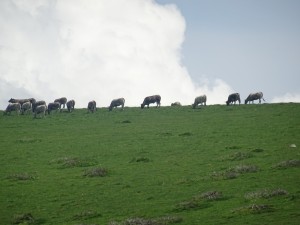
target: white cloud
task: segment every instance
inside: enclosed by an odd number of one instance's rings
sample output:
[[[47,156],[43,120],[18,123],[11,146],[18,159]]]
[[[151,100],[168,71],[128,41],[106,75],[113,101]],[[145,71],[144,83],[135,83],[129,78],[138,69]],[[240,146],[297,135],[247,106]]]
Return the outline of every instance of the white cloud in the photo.
[[[0,4],[0,64],[1,98],[0,107],[4,108],[11,97],[20,98],[33,97],[51,102],[58,97],[64,96],[70,99],[75,99],[77,107],[86,107],[88,101],[96,100],[99,107],[107,107],[113,98],[125,97],[127,106],[138,106],[146,95],[158,94],[162,95],[162,105],[168,105],[172,102],[179,101],[185,104],[191,104],[196,96],[205,93],[208,97],[208,104],[223,103],[232,89],[225,82],[219,79],[209,81],[207,78],[203,83],[196,85],[191,79],[186,68],[181,63],[181,46],[184,40],[185,20],[175,5],[160,5],[152,0],[92,0],[36,1],[30,0],[18,1],[2,0]]]
[[[281,102],[285,103],[292,102],[296,102],[300,103],[300,93],[287,93],[282,96],[277,96],[273,98],[271,102],[274,103],[281,103]]]

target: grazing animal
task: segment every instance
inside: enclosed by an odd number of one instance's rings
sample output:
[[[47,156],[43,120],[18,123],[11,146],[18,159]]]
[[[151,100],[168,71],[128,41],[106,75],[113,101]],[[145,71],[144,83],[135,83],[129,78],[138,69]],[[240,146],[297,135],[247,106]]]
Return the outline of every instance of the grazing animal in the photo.
[[[48,109],[47,110],[49,115],[51,111],[56,110],[56,112],[59,108],[60,110],[60,103],[58,102],[52,102],[54,103],[49,103],[48,105]]]
[[[170,106],[181,106],[181,103],[179,102],[175,102],[170,104],[172,105]]]
[[[17,115],[19,115],[21,108],[21,104],[19,103],[10,103],[7,107],[3,114],[6,115],[9,113],[10,115],[12,111],[16,111]]]
[[[40,114],[41,114],[43,118],[45,115],[46,109],[47,111],[47,106],[45,105],[38,105],[35,110],[34,114],[34,118],[37,118],[37,115]]]
[[[75,101],[73,100],[71,100],[66,103],[68,111],[69,112],[73,111],[75,106]]]
[[[32,111],[35,112],[35,110],[38,106],[42,105],[46,105],[46,102],[42,100],[40,101],[36,101],[33,103],[32,104]]]
[[[94,101],[90,101],[88,104],[88,108],[87,106],[88,112],[91,111],[93,113],[95,113],[93,112],[97,110],[96,107],[96,102],[93,100]]]
[[[193,104],[192,103],[193,108],[196,108],[199,104],[203,105],[203,103],[206,107],[206,103],[207,99],[206,95],[202,95],[197,97],[196,97]]]
[[[124,109],[125,99],[123,98],[120,98],[112,100],[110,105],[109,107],[109,111],[112,111],[113,108],[118,106],[122,106],[122,110]]]
[[[22,106],[25,102],[31,102],[31,99],[16,99],[12,98],[7,102],[14,103],[18,103]]]
[[[252,102],[253,105],[254,101],[255,100],[259,100],[259,103],[261,103],[261,99],[263,99],[265,102],[265,99],[263,97],[263,93],[261,92],[255,92],[257,93],[253,93],[249,94],[249,95],[245,100],[245,104],[249,103],[247,102]]]
[[[161,98],[161,96],[159,95],[155,95],[146,97],[145,98],[142,104],[141,105],[142,110],[146,104],[148,109],[149,108],[149,104],[156,103],[157,103],[157,106],[155,107],[160,107],[161,103],[160,104]]]
[[[67,98],[63,97],[62,98],[56,99],[55,98],[54,102],[58,102],[60,105],[60,109],[62,104],[64,109],[67,102]]]
[[[238,101],[240,105],[241,100],[240,99],[240,94],[238,93],[232,93],[234,94],[230,94],[228,97],[228,100],[226,102],[227,106],[231,104],[232,103],[236,104],[236,101]]]
[[[31,104],[31,102],[27,102],[23,103],[23,105],[21,107],[22,116],[23,115],[25,114],[23,113],[27,112],[25,111],[30,112],[32,107]]]

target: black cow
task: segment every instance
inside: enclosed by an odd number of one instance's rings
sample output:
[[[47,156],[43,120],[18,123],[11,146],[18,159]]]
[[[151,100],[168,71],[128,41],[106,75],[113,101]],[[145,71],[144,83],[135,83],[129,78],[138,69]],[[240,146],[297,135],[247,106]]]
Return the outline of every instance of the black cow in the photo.
[[[122,110],[123,110],[125,102],[125,99],[123,98],[120,98],[112,100],[110,105],[109,107],[109,111],[112,111],[113,108],[118,106],[122,106]]]
[[[88,104],[88,108],[87,106],[88,112],[91,111],[93,113],[95,113],[93,112],[97,110],[96,107],[96,102],[93,100],[94,101],[90,101]]]
[[[56,110],[56,112],[59,108],[60,110],[60,103],[58,102],[52,102],[54,103],[49,103],[48,105],[48,109],[47,110],[49,115],[51,111]]]
[[[16,112],[18,116],[21,110],[21,104],[19,103],[9,103],[9,104],[6,109],[3,113],[4,115],[11,114],[12,111],[16,111]]]
[[[265,99],[263,97],[263,93],[261,92],[255,92],[257,93],[253,93],[249,94],[249,95],[245,100],[245,104],[249,103],[247,102],[252,102],[253,105],[254,101],[255,100],[259,100],[259,103],[261,103],[261,99],[263,99],[265,102]]]
[[[230,94],[228,97],[228,100],[226,102],[227,106],[231,104],[232,103],[236,104],[236,101],[238,101],[240,105],[241,100],[240,99],[240,94],[238,93],[232,93],[234,94]]]
[[[146,104],[149,109],[149,104],[156,103],[157,103],[157,106],[155,107],[160,107],[161,103],[160,104],[161,98],[161,96],[159,95],[155,95],[146,97],[145,98],[142,104],[141,105],[142,110]]]
[[[65,107],[66,102],[67,104],[67,98],[65,97],[61,97],[63,98],[55,99],[54,102],[58,102],[60,105],[60,109],[62,104],[64,109]]]
[[[73,111],[75,106],[75,101],[73,100],[71,100],[67,102],[67,108],[69,112]]]

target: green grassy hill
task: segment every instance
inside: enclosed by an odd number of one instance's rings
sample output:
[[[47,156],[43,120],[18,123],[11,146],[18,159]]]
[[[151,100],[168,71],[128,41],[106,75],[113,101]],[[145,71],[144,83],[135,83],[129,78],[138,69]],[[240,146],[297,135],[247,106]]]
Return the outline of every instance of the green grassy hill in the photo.
[[[125,225],[193,224],[299,224],[300,218],[300,104],[272,104],[229,106],[212,105],[193,110],[191,107],[166,107],[145,109],[135,108],[127,108],[123,111],[117,110],[110,112],[102,107],[95,113],[87,113],[86,109],[77,109],[72,113],[54,113],[41,119],[33,119],[31,115],[18,115],[0,116],[0,155],[1,161],[0,180],[0,224],[94,224]]]

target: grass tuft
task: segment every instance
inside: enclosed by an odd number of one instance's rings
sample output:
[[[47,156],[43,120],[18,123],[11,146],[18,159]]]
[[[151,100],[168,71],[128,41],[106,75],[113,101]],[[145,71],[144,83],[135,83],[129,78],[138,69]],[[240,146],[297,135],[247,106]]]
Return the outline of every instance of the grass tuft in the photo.
[[[219,180],[222,179],[234,179],[238,177],[239,177],[240,174],[249,173],[253,173],[258,171],[258,167],[257,167],[253,165],[239,165],[233,168],[230,168],[223,172],[215,172],[215,171],[209,176],[213,179]]]
[[[258,167],[253,165],[239,165],[233,168],[230,168],[229,171],[232,172],[243,174],[244,173],[253,173],[258,171]]]
[[[259,153],[265,151],[263,149],[257,148],[255,149],[253,149],[252,152]]]
[[[254,156],[250,153],[244,152],[236,152],[234,153],[230,155],[229,155],[227,159],[231,161],[239,161],[253,157]]]
[[[140,163],[138,162],[142,162],[146,163],[150,162],[150,159],[146,157],[137,157],[139,158],[134,158],[129,162],[131,163],[136,162]]]
[[[183,211],[197,209],[203,209],[211,206],[210,205],[208,202],[209,201],[214,201],[221,200],[223,197],[222,192],[214,191],[208,191],[195,196],[191,199],[186,201],[181,202],[175,206],[175,211]]]
[[[15,174],[12,174],[6,177],[9,179],[12,180],[18,180],[23,181],[34,180],[35,178],[35,177],[27,173],[19,173]]]
[[[183,219],[181,217],[173,216],[166,216],[164,217],[163,217],[155,219],[135,218],[131,218],[127,219],[126,220],[121,222],[112,221],[107,225],[166,225],[171,224],[178,223],[182,222]]]
[[[277,168],[282,169],[293,167],[300,167],[300,160],[294,159],[293,160],[289,160],[283,161],[279,163],[274,166],[273,167],[273,168]]]
[[[210,191],[208,192],[203,193],[199,196],[203,199],[208,200],[219,200],[223,198],[222,192],[214,191]]]
[[[183,133],[179,134],[179,136],[192,136],[192,133],[188,132]]]
[[[54,160],[53,160],[49,163],[54,164],[52,163],[58,164],[60,169],[70,168],[79,167],[86,167],[95,165],[97,163],[93,160],[85,159],[80,159],[76,157],[65,157]]]
[[[76,220],[85,220],[93,218],[100,217],[101,215],[101,214],[95,211],[91,210],[88,210],[81,212],[73,216],[73,219]]]
[[[252,214],[256,214],[270,212],[274,211],[272,206],[271,205],[257,204],[252,204],[252,205],[241,207],[232,211],[234,213],[239,213],[244,214],[244,213],[248,214],[248,213]]]
[[[278,188],[279,189],[272,190],[268,190],[266,189],[254,192],[252,192],[245,194],[245,198],[248,199],[266,198],[276,197],[277,196],[288,195],[288,192],[285,190]]]
[[[87,170],[84,172],[83,176],[92,177],[103,177],[107,175],[108,174],[108,170],[107,169],[98,167],[99,168],[95,168]]]
[[[15,215],[13,219],[12,224],[35,224],[35,220],[31,213],[27,213],[23,214]]]

